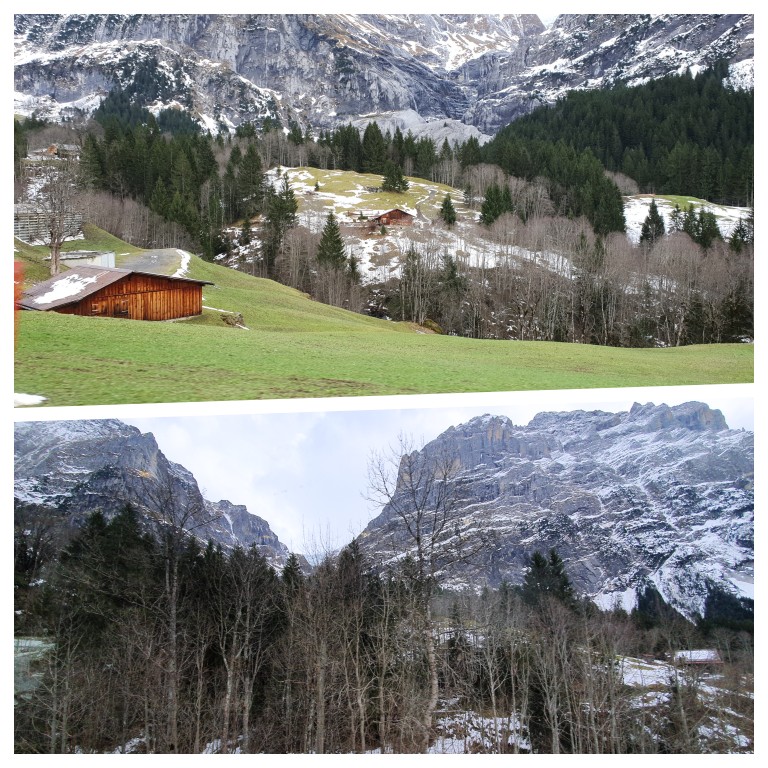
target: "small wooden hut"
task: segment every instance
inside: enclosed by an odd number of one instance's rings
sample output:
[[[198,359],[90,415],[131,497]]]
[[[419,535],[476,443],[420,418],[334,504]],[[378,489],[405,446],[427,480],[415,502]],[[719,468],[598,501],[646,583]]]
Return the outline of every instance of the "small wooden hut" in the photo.
[[[84,265],[75,267],[30,288],[23,293],[19,306],[27,310],[49,311],[86,316],[116,317],[143,320],[167,320],[198,315],[202,313],[202,286],[211,282],[117,268]]]
[[[398,208],[377,215],[371,219],[372,223],[379,226],[388,226],[393,224],[404,225],[408,225],[412,224],[415,218],[413,214]]]

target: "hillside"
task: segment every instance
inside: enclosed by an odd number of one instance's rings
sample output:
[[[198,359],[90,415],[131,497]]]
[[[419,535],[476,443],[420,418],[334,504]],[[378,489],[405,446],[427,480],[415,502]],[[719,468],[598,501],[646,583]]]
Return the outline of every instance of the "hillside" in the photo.
[[[491,267],[504,262],[512,255],[520,262],[534,263],[556,270],[568,262],[567,254],[543,253],[515,244],[515,240],[525,241],[523,235],[513,230],[511,238],[500,241],[498,234],[489,228],[478,226],[480,211],[466,204],[462,190],[452,186],[415,177],[408,177],[409,188],[403,193],[387,193],[376,189],[381,183],[381,175],[305,167],[284,169],[298,202],[298,223],[316,234],[321,232],[328,213],[333,213],[339,221],[346,246],[358,260],[363,283],[380,282],[399,273],[403,258],[411,244],[423,245],[436,254],[451,253],[457,261],[472,267]],[[676,202],[683,210],[688,205],[710,211],[715,215],[723,238],[727,239],[736,223],[749,217],[750,208],[716,205],[698,198],[665,196],[655,196],[661,214],[669,230],[669,216]],[[630,242],[637,244],[642,224],[648,213],[652,195],[628,195],[623,197],[627,236]],[[385,228],[383,232],[367,224],[372,215],[398,207],[414,215],[412,225]],[[231,257],[217,256],[217,262],[241,268],[254,248],[235,246]],[[446,227],[440,219],[440,207],[446,195],[450,196],[457,218],[452,228]],[[240,228],[233,227],[228,231],[236,244]]]
[[[155,323],[25,312],[19,318],[15,365],[15,391],[47,397],[45,404],[54,406],[94,404],[431,393],[743,382],[753,381],[753,347],[745,344],[692,346],[673,349],[624,349],[541,342],[518,343],[433,335],[412,324],[382,321],[314,302],[301,293],[268,280],[253,277],[191,257],[189,277],[215,282],[204,291],[204,315],[187,321]],[[244,330],[221,322],[222,311],[243,314]]]

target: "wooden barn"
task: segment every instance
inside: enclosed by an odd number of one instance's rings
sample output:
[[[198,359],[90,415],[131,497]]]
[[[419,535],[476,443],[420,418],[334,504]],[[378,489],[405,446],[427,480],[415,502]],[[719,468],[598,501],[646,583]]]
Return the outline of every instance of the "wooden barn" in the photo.
[[[404,225],[409,225],[413,223],[415,216],[410,213],[401,209],[396,208],[378,215],[371,219],[372,223],[379,226],[388,226],[393,224]]]
[[[27,310],[50,311],[87,316],[115,317],[142,320],[167,320],[198,315],[202,313],[202,286],[211,282],[162,275],[126,269],[82,265],[71,269],[34,286],[23,293],[19,306]]]

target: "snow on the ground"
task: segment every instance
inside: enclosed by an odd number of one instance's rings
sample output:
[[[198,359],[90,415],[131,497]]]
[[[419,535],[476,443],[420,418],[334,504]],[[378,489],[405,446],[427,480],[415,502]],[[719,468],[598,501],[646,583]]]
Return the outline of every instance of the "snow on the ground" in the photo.
[[[502,750],[506,752],[515,745],[521,750],[530,751],[530,742],[522,733],[522,727],[518,719],[513,715],[501,717],[486,717],[471,711],[461,711],[453,713],[438,715],[436,719],[437,736],[427,751],[431,754],[495,753]]]
[[[635,658],[626,657],[620,660],[620,670],[624,683],[629,686],[638,687],[667,686],[675,673],[674,668],[664,661],[647,661]]]
[[[626,224],[627,236],[635,244],[639,243],[642,225],[648,215],[653,195],[637,195],[624,198],[624,212]],[[697,210],[703,207],[705,211],[714,213],[717,218],[719,228],[723,238],[727,238],[740,219],[747,220],[749,213],[749,209],[735,206],[724,206],[711,203],[702,203],[698,200],[692,199],[687,202]],[[664,221],[666,231],[670,228],[670,216],[674,209],[674,204],[661,197],[656,197],[657,208]]]
[[[387,226],[384,234],[360,220],[361,211],[368,220],[384,211],[367,185],[375,185],[378,179],[346,171],[323,170],[302,167],[273,169],[266,174],[277,190],[282,174],[287,174],[290,185],[299,204],[298,223],[316,234],[321,233],[331,211],[337,218],[348,252],[356,257],[364,283],[381,282],[399,275],[403,257],[413,244],[423,254],[432,254],[436,261],[446,254],[452,254],[460,264],[490,269],[503,262],[515,266],[530,261],[567,278],[573,277],[572,264],[567,257],[550,250],[533,251],[517,245],[495,243],[485,237],[483,228],[478,225],[479,213],[466,206],[460,190],[452,190],[451,196],[459,217],[453,228],[444,227],[437,211],[447,188],[425,180],[413,180],[410,193],[418,193],[418,197],[408,196],[410,204],[397,206],[416,216],[411,224]],[[637,195],[624,198],[628,240],[638,244],[642,223],[647,217],[652,195]],[[703,208],[716,214],[723,237],[728,237],[734,225],[749,214],[749,209],[705,203]],[[673,205],[663,198],[657,198],[658,208],[668,228]],[[344,178],[344,188],[334,192],[335,180]],[[230,232],[236,239],[239,232],[234,227]],[[702,205],[699,201],[691,200],[696,209]]]
[[[14,407],[38,405],[45,401],[47,398],[37,395],[32,395],[21,393],[14,393]]]
[[[189,265],[191,257],[189,253],[180,249],[176,249],[178,254],[181,256],[181,265],[172,276],[175,277],[184,277],[188,273]]]

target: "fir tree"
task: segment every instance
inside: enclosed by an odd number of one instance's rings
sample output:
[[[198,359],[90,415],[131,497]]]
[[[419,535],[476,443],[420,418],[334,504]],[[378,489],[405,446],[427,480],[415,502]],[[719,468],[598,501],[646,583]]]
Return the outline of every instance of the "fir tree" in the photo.
[[[251,228],[250,218],[246,216],[243,223],[240,235],[240,245],[246,245],[250,244],[251,240],[252,233]]]
[[[565,571],[564,563],[553,547],[547,557],[537,550],[531,555],[521,590],[523,598],[529,604],[538,604],[544,597],[552,597],[570,606],[575,600],[574,589]]]
[[[728,242],[730,250],[736,253],[740,253],[752,240],[752,234],[748,225],[741,217],[729,236]]]
[[[511,198],[511,194],[509,189],[506,185],[502,188],[496,184],[492,184],[486,191],[485,197],[481,207],[480,221],[486,225],[490,225],[500,216],[506,212],[511,212],[514,208]]]
[[[365,129],[362,141],[362,157],[363,171],[367,173],[384,173],[387,163],[387,146],[385,140],[377,123],[372,121]]]
[[[451,199],[450,195],[446,195],[441,207],[440,212],[441,217],[447,226],[451,227],[456,221],[456,212]]]
[[[648,243],[651,247],[658,240],[664,236],[665,230],[664,220],[659,212],[654,198],[652,198],[648,214],[642,225],[640,239],[640,243]]]
[[[337,221],[332,211],[328,217],[322,233],[317,252],[317,259],[318,263],[337,269],[343,268],[347,262],[344,243],[339,228]]]
[[[403,174],[402,167],[393,163],[388,163],[382,183],[382,190],[390,192],[403,193],[408,189],[409,185]]]
[[[296,225],[296,214],[298,205],[288,179],[287,172],[282,176],[280,189],[277,193],[269,192],[266,207],[267,211],[262,246],[262,256],[268,275],[272,274],[276,258],[282,245],[286,231]]]

